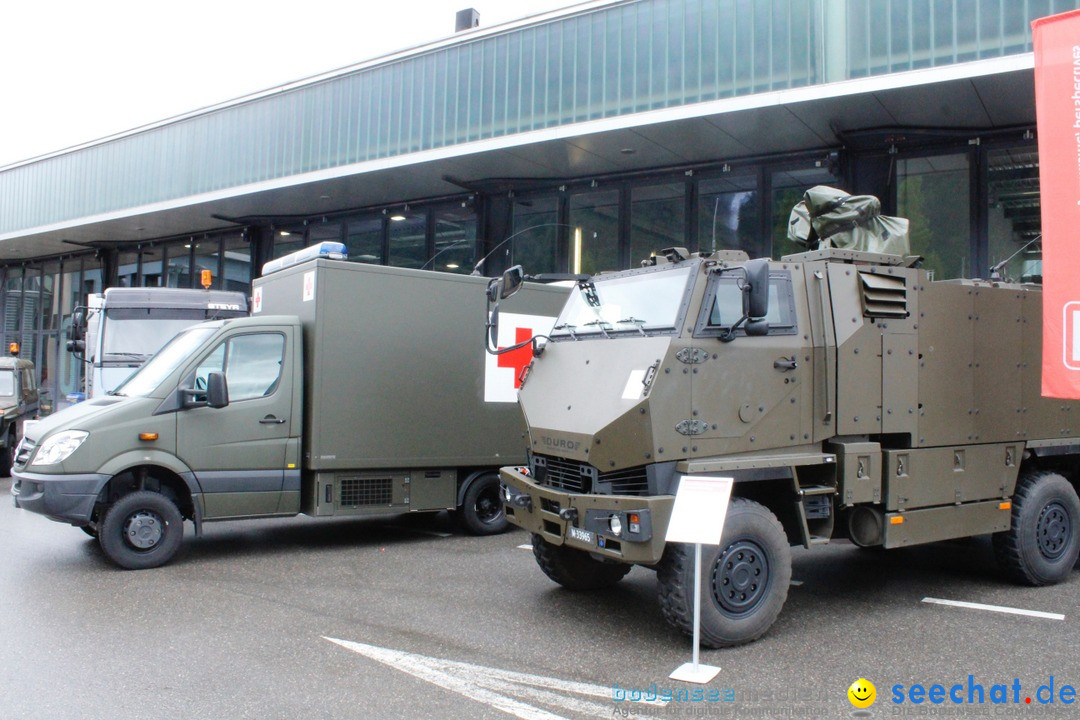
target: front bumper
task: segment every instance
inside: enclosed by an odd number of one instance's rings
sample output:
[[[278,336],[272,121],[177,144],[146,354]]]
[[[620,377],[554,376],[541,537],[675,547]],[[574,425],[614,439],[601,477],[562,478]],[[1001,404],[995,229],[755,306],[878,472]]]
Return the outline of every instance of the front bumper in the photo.
[[[11,493],[16,507],[44,515],[55,521],[81,526],[90,522],[95,503],[100,492],[109,480],[109,476],[100,474],[68,475],[51,475],[13,470]]]
[[[514,468],[506,467],[500,471],[506,515],[509,522],[539,536],[553,545],[562,545],[626,563],[654,565],[659,562],[664,550],[666,532],[675,496],[625,496],[574,494],[539,485]],[[610,518],[617,517],[622,531],[617,534],[612,531]],[[631,523],[631,516],[637,516],[638,523]]]

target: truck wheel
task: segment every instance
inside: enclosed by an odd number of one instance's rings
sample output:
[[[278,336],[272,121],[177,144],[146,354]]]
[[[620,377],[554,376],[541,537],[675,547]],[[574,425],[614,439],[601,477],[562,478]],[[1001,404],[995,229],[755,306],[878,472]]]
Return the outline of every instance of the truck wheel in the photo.
[[[118,565],[127,569],[143,569],[161,566],[171,560],[179,548],[183,535],[183,519],[175,504],[162,494],[149,491],[137,491],[121,497],[107,512],[99,528],[99,542],[105,554]]]
[[[1010,578],[1018,583],[1040,586],[1059,582],[1069,575],[1080,553],[1080,499],[1072,485],[1060,475],[1051,471],[1024,475],[1019,481],[1012,502],[1010,530],[993,534],[993,545],[998,563]]]
[[[772,512],[758,503],[741,498],[733,498],[729,506],[720,546],[702,546],[701,643],[714,648],[744,644],[758,639],[771,627],[785,603],[791,578],[791,556],[787,537],[782,526]],[[658,568],[658,592],[661,609],[667,622],[685,634],[693,635],[694,549],[692,545],[668,543]]]
[[[498,474],[488,473],[478,477],[470,484],[465,494],[462,505],[458,513],[458,518],[467,531],[475,535],[492,535],[504,532],[509,525],[504,512],[500,494]]]
[[[599,561],[586,552],[562,546],[555,546],[533,533],[532,538],[533,554],[539,566],[550,579],[567,589],[577,591],[602,589],[612,586],[624,577],[633,567],[629,564]]]
[[[11,469],[14,464],[14,460],[16,448],[15,436],[12,432],[8,437],[7,447],[0,448],[0,477],[9,477],[11,473]]]

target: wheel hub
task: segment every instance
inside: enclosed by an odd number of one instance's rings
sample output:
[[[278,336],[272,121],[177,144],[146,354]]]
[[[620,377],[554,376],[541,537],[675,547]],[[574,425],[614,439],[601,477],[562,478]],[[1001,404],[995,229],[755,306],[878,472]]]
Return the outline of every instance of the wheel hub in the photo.
[[[123,533],[125,541],[134,548],[142,550],[149,550],[158,544],[164,535],[164,523],[159,515],[147,510],[140,510],[130,515],[124,525]]]
[[[477,498],[475,505],[475,511],[476,515],[481,522],[489,523],[497,519],[502,510],[497,490],[483,493]]]
[[[1062,556],[1068,546],[1071,535],[1071,524],[1068,512],[1061,503],[1056,501],[1048,504],[1041,510],[1036,529],[1038,546],[1041,554],[1048,559],[1053,560]]]
[[[759,545],[748,540],[741,540],[729,545],[714,565],[712,576],[712,590],[714,599],[721,609],[729,614],[740,615],[753,611],[764,597],[769,577],[769,569],[766,555]]]

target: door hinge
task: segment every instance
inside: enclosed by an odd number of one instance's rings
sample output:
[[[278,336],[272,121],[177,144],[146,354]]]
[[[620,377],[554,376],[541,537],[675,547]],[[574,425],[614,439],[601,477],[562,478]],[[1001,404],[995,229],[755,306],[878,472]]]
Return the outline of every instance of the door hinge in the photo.
[[[688,436],[693,436],[703,434],[708,428],[708,423],[700,420],[691,420],[687,419],[677,424],[675,429],[680,434]]]
[[[709,354],[705,349],[698,347],[688,347],[680,349],[676,354],[676,358],[682,363],[691,365],[704,363],[708,359]]]

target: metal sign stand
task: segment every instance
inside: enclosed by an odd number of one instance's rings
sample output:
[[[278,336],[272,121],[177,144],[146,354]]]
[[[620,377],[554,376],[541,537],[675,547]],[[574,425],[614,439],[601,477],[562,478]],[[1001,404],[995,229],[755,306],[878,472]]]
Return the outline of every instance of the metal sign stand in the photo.
[[[693,642],[692,662],[683,664],[668,676],[672,679],[697,684],[707,684],[718,674],[721,667],[700,664],[701,566],[701,544],[719,545],[733,482],[731,477],[682,477],[678,489],[666,538],[668,542],[694,543]]]

